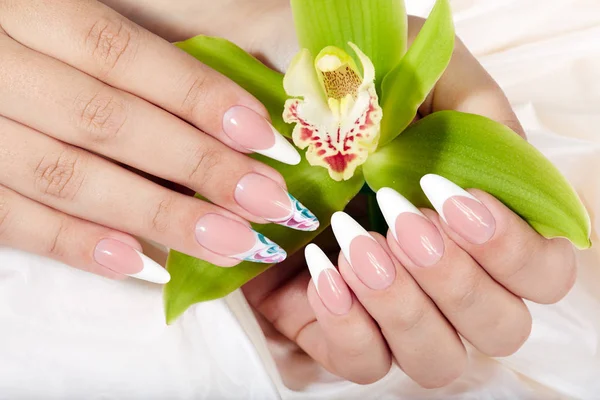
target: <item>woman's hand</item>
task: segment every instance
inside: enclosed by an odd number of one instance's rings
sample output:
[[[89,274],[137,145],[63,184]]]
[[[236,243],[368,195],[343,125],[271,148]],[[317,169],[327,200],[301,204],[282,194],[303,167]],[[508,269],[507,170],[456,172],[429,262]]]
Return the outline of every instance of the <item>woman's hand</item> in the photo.
[[[243,259],[260,262],[277,262],[285,258],[285,251],[253,231],[247,221],[286,223],[294,209],[281,175],[275,170],[242,154],[254,151],[290,164],[299,162],[298,152],[269,125],[267,112],[256,99],[223,76],[99,2],[72,0],[41,2],[33,0],[0,1],[0,141],[0,244],[48,256],[88,271],[115,278],[127,275],[162,283],[169,280],[168,272],[141,253],[141,246],[132,235],[138,235],[221,266],[233,266]],[[201,194],[213,204],[165,188],[144,177],[141,173],[178,184]],[[316,218],[299,229],[316,229]]]
[[[444,386],[460,376],[468,359],[461,337],[483,353],[492,356],[506,356],[518,350],[531,332],[531,316],[522,299],[551,304],[561,299],[573,285],[575,277],[574,255],[571,244],[563,239],[546,240],[514,213],[489,194],[476,190],[466,191],[441,177],[429,174],[421,182],[422,188],[437,211],[417,209],[399,194],[389,188],[378,192],[379,203],[390,229],[386,237],[365,231],[349,214],[337,213],[332,219],[332,227],[340,249],[337,269],[317,246],[309,245],[305,251],[312,282],[301,257],[294,257],[280,267],[276,267],[246,285],[244,292],[249,301],[277,330],[296,343],[313,358],[334,374],[358,383],[371,383],[387,375],[393,358],[416,383],[429,388]],[[451,64],[420,110],[420,116],[446,109],[481,114],[508,125],[524,137],[523,131],[502,91],[459,40]],[[410,36],[414,38],[423,20],[412,18],[408,20]],[[339,252],[330,239],[320,237],[328,254]],[[364,206],[359,209],[358,216],[364,216]]]

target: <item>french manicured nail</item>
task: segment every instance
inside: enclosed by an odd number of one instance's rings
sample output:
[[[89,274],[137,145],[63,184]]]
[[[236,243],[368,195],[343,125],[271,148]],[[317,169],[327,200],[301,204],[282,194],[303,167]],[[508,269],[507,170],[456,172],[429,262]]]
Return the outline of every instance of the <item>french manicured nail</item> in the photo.
[[[107,238],[99,241],[94,250],[94,258],[97,263],[115,272],[130,276],[139,279],[155,283],[164,284],[170,281],[170,273],[157,263],[139,251],[120,241],[113,239]]]
[[[382,188],[377,193],[377,201],[387,223],[394,237],[402,249],[415,264],[422,267],[427,267],[436,264],[442,257],[444,250],[444,243],[441,235],[433,223],[428,219],[410,202],[393,189],[389,188]]]
[[[332,228],[337,241],[345,257],[348,261],[357,275],[365,285],[375,290],[380,290],[389,287],[394,281],[396,272],[395,267],[390,257],[374,238],[359,224],[347,214],[343,212],[337,212],[332,215],[331,222]]]
[[[213,252],[224,256],[246,261],[261,263],[277,263],[283,261],[286,257],[286,252],[279,246],[263,235],[253,230],[247,226],[239,222],[217,214],[207,214],[200,218],[196,225],[196,238],[200,245]]]
[[[346,315],[352,306],[352,298],[349,290],[338,271],[325,254],[317,245],[311,243],[305,247],[305,256],[308,267],[319,296],[329,311],[337,315]]]
[[[247,107],[241,106],[235,106],[226,111],[223,117],[223,130],[228,137],[245,148],[254,152],[287,164],[294,165],[298,164],[301,160],[300,155],[293,145],[289,142],[263,117]]]
[[[452,229],[466,240],[474,244],[482,244],[491,239],[495,232],[495,219],[487,208],[478,199],[449,180],[438,175],[430,174],[423,176],[420,182],[423,190],[435,209],[442,218]]]
[[[319,222],[315,215],[311,213],[308,209],[273,180],[262,175],[254,173],[251,173],[246,175],[238,182],[234,196],[238,204],[247,211],[256,216],[261,217],[269,221],[298,230],[305,231],[313,231],[318,228]]]

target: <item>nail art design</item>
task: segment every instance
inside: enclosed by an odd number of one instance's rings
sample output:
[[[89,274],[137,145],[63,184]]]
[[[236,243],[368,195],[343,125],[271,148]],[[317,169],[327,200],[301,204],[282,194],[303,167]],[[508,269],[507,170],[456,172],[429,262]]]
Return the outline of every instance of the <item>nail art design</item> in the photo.
[[[319,222],[315,215],[311,213],[308,209],[276,182],[266,176],[254,173],[251,173],[244,176],[237,184],[234,197],[237,203],[244,209],[252,214],[272,222],[298,230],[309,231],[313,231],[318,228]]]
[[[135,278],[155,283],[164,284],[170,281],[170,274],[160,265],[139,251],[120,241],[111,238],[107,238],[99,241],[94,250],[94,258],[97,263],[113,271]]]
[[[337,212],[332,215],[331,222],[332,228],[337,241],[345,257],[363,283],[372,289],[378,290],[385,289],[393,283],[396,273],[394,264],[389,256],[385,251],[365,229],[347,214],[343,212]]]
[[[294,197],[290,193],[286,193],[291,203],[292,211],[287,218],[280,220],[273,220],[272,222],[298,230],[307,231],[313,231],[317,230],[320,224],[316,216],[307,208]]]
[[[414,263],[422,267],[432,266],[438,262],[443,255],[444,249],[444,242],[438,230],[429,219],[427,219],[423,213],[404,197],[394,190],[390,188],[383,188],[378,191],[376,196],[379,206],[394,237],[402,249]]]
[[[423,176],[420,182],[422,188],[428,198],[442,219],[456,232],[466,240],[474,244],[483,244],[493,237],[495,230],[495,220],[493,216],[484,204],[471,194],[449,180],[441,176],[432,174]]]
[[[300,155],[294,146],[284,137],[264,118],[253,110],[243,106],[234,106],[227,111],[223,117],[223,130],[228,137],[242,146],[249,150],[284,163],[292,165],[297,165],[301,160]]]
[[[305,249],[305,256],[308,267],[318,294],[324,304],[333,314],[340,315],[344,315],[349,311],[352,305],[352,298],[349,290],[338,271],[325,254],[317,245],[310,243]]]
[[[284,249],[260,233],[253,231],[256,236],[256,243],[251,249],[243,253],[231,256],[231,257],[245,261],[260,263],[266,263],[268,264],[281,262],[286,259],[287,255]]]
[[[260,233],[255,231],[246,225],[242,223],[218,214],[207,214],[200,218],[196,225],[195,233],[198,243],[207,249],[213,252],[224,256],[246,261],[262,263],[277,263],[283,261],[286,257],[286,251]]]

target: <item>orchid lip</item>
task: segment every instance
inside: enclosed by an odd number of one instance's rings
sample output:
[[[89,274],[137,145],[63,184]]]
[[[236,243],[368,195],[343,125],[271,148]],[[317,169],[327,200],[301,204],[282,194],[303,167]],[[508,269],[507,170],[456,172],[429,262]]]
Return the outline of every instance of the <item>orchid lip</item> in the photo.
[[[349,43],[362,65],[363,74],[361,74],[353,58],[341,49],[331,46],[324,48],[314,59],[308,50],[302,50],[294,59],[284,78],[284,87],[290,98],[285,104],[283,116],[285,122],[296,124],[292,135],[295,145],[301,149],[307,148],[306,157],[310,164],[327,168],[331,178],[337,181],[350,179],[356,170],[377,147],[379,136],[382,113],[375,88],[375,70],[371,61],[354,43]]]

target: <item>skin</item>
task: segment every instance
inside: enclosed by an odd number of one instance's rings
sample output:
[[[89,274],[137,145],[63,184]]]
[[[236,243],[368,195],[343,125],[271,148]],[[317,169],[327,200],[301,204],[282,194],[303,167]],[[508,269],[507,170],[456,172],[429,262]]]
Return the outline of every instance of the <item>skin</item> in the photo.
[[[502,357],[514,353],[528,338],[532,319],[522,299],[551,304],[565,296],[575,281],[574,251],[566,239],[544,239],[491,195],[472,189],[471,193],[485,204],[496,220],[496,233],[485,245],[472,245],[460,237],[431,210],[422,210],[442,234],[446,251],[439,265],[427,270],[416,268],[388,232],[387,237],[371,233],[394,259],[397,279],[388,289],[376,292],[365,287],[341,254],[329,230],[314,241],[338,260],[339,271],[354,294],[353,304],[348,315],[336,316],[328,311],[317,294],[300,252],[243,287],[247,300],[257,310],[266,333],[286,337],[333,374],[361,384],[373,383],[388,374],[393,358],[416,383],[428,388],[445,386],[461,375],[468,359],[459,335],[485,354]],[[104,234],[140,246],[127,232],[150,238],[174,248],[223,265],[231,260],[217,259],[215,254],[200,254],[182,233],[210,206],[161,187],[88,152],[85,165],[106,171],[94,185],[105,195],[120,193],[108,218],[91,190],[64,197],[0,186],[0,235],[0,243],[53,257],[69,264],[115,278],[119,277],[94,267],[88,247]],[[167,130],[172,137],[172,148],[160,151],[175,154],[183,141],[202,136],[215,148],[211,153],[227,159],[227,171],[212,167],[210,176],[199,174],[187,179],[191,167],[172,158],[155,171],[141,161],[128,165],[201,192],[221,206],[218,211],[240,220],[252,218],[234,206],[227,197],[214,191],[211,180],[254,168],[282,182],[278,173],[233,151],[220,142],[236,147],[210,129],[202,104],[182,110],[176,107],[186,95],[190,80],[171,88],[168,76],[193,76],[199,70],[211,73],[175,51],[172,58],[179,63],[155,63],[155,59],[128,58],[117,68],[110,69],[100,60],[83,62],[84,56],[71,53],[52,28],[59,25],[83,28],[73,13],[70,20],[61,12],[79,2],[89,16],[99,9],[97,2],[60,0],[50,13],[36,12],[35,0],[0,1],[0,24],[7,34],[0,33],[1,48],[17,60],[30,59],[37,65],[43,63],[47,75],[58,66],[47,57],[67,58],[84,69],[100,64],[99,79],[117,88],[144,68],[152,68],[153,79],[131,84],[124,90],[147,100],[143,108],[136,111],[142,120],[161,113],[165,129],[150,133],[155,142]],[[286,0],[204,2],[195,0],[105,0],[112,7],[131,20],[170,41],[184,39],[200,33],[225,36],[276,68],[283,70],[297,49]],[[450,66],[419,111],[420,116],[446,109],[481,114],[506,124],[520,134],[525,135],[503,92],[459,40]],[[32,141],[44,140],[46,154],[62,154],[65,145],[52,138],[52,125],[44,135],[22,125],[34,122],[13,119],[0,118],[0,151],[6,152],[15,146],[17,134]],[[199,99],[227,104],[229,96],[241,96],[264,115],[261,106],[221,77],[213,77]],[[35,93],[36,74],[22,78],[27,72],[3,62],[0,69],[4,85],[24,82],[18,93]],[[106,138],[84,142],[78,146],[114,158],[114,153],[127,154]],[[22,96],[20,108],[58,98],[56,92],[40,96]],[[166,211],[158,213],[169,228],[161,229],[146,220],[168,199]],[[361,222],[363,205],[360,198],[346,210]],[[409,18],[410,40],[414,39],[423,21],[417,18]],[[78,68],[62,67],[63,84],[68,85]],[[162,51],[171,51],[157,37],[144,33]],[[124,132],[134,144],[140,141],[134,129]],[[10,165],[10,171],[17,175],[24,166]],[[174,113],[192,124],[178,125]],[[35,24],[26,24],[25,14],[34,20]],[[17,131],[10,139],[4,131]],[[118,208],[125,201],[129,206]]]

